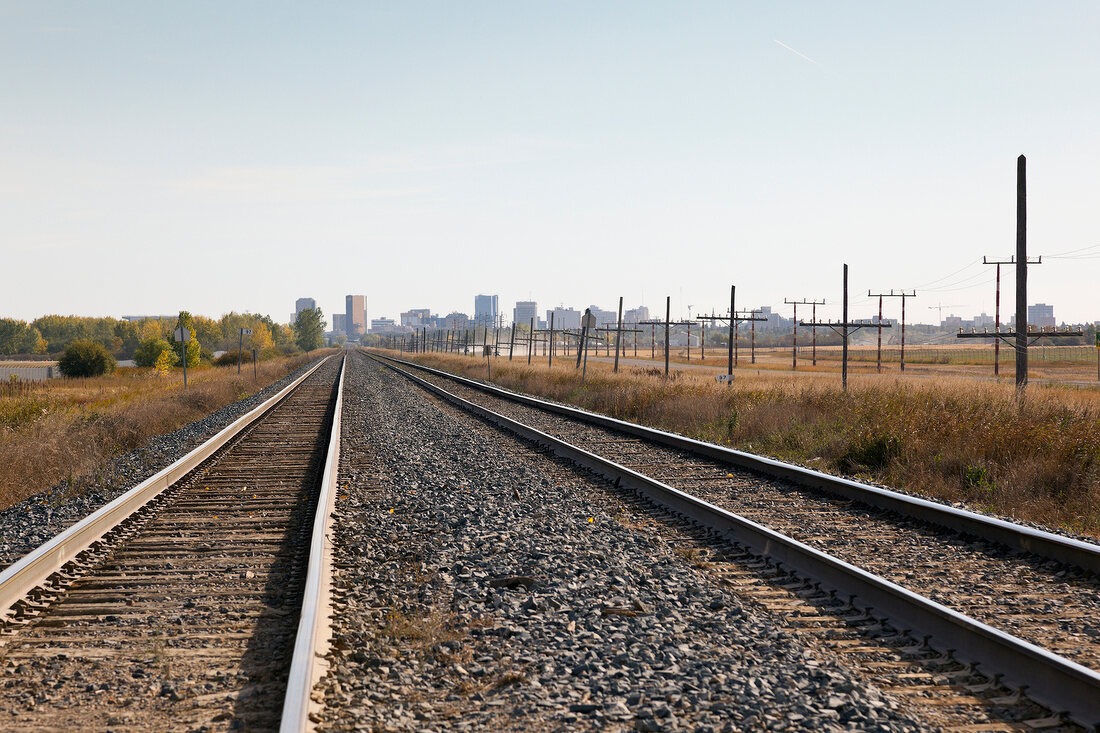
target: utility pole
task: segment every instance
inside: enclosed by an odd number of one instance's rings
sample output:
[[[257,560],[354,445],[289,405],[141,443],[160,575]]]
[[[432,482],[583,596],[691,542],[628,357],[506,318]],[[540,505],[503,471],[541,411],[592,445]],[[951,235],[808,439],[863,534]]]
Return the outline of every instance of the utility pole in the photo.
[[[1027,219],[1026,196],[1026,157],[1021,154],[1017,160],[1017,220],[1016,243],[1016,350],[1015,358],[1017,390],[1025,390],[1028,381],[1027,300],[1027,238],[1026,231]]]
[[[734,336],[736,315],[735,300],[735,286],[731,285],[730,313],[729,330],[728,359],[728,375],[732,383],[732,376],[734,357]]]
[[[1015,257],[1011,257],[1006,260],[992,260],[987,257],[983,257],[983,264],[989,264],[996,265],[995,308],[995,331],[1000,332],[1000,302],[1001,264],[1015,264]],[[995,376],[999,376],[999,359],[1000,343],[1001,339],[997,338],[994,341],[994,372]],[[1031,264],[1040,264],[1040,260],[1035,260]]]
[[[728,323],[729,333],[727,371],[727,385],[732,382],[732,375],[734,367],[737,363],[737,340],[739,323],[745,321],[752,321],[754,330],[756,321],[766,321],[767,319],[755,317],[758,311],[749,311],[747,317],[736,312],[735,286],[731,285],[730,311],[728,316],[709,315],[700,315],[696,317],[704,326],[702,330],[705,335],[705,324],[708,320],[712,325],[724,321]]]
[[[620,347],[622,335],[622,320],[623,298],[621,295],[619,301],[617,325],[617,331],[614,364],[614,372],[617,373],[619,368]]]
[[[669,352],[670,322],[670,296],[666,296],[666,309],[664,349],[665,374],[666,380],[669,375]]]
[[[549,337],[550,341],[548,361],[548,368],[552,368],[552,360],[553,358],[555,345],[554,340],[554,313],[552,309],[550,313],[549,331],[550,329]]]
[[[799,304],[816,306],[818,304],[825,304],[824,300],[819,301],[813,300],[792,300],[784,299],[784,304],[790,304],[794,306],[793,320],[794,324],[793,333],[792,369],[797,371],[797,330],[798,326],[797,311],[797,307]]]
[[[825,322],[800,323],[801,326],[814,328],[827,327],[842,336],[842,390],[847,392],[848,356],[849,332],[876,325],[869,321],[850,321],[848,317],[848,266],[845,262],[843,266],[843,287],[842,320],[838,322]],[[887,324],[881,327],[889,328],[891,324]]]
[[[877,293],[868,290],[868,297],[879,297],[879,319],[880,325],[882,320],[882,298],[897,297],[901,298],[901,335],[900,342],[901,346],[900,357],[900,369],[903,373],[905,368],[905,303],[906,298],[916,298],[915,290],[907,292],[904,290],[895,292],[892,288],[889,292],[882,291]],[[879,328],[879,370],[881,373],[881,328]]]
[[[1027,268],[1029,264],[1041,264],[1041,257],[1035,261],[1029,261],[1027,254],[1027,244],[1026,227],[1027,222],[1026,201],[1026,158],[1021,154],[1017,160],[1017,246],[1015,259],[1016,271],[1016,322],[1014,332],[974,332],[956,334],[960,338],[1013,338],[1015,343],[1016,377],[1017,394],[1022,396],[1028,381],[1028,356],[1029,338],[1035,340],[1046,337],[1082,336],[1083,331],[1045,331],[1040,328],[1029,330],[1027,322]]]
[[[530,327],[528,339],[528,365],[530,365],[532,360],[533,343],[534,333],[534,316],[530,320]]]

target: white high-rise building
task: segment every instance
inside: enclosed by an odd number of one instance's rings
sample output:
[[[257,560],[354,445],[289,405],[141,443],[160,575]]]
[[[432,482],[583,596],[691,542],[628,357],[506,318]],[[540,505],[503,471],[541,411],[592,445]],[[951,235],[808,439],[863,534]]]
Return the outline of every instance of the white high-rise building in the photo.
[[[529,326],[533,318],[536,322],[536,326],[538,321],[537,314],[537,301],[517,301],[513,313],[513,323],[519,325],[524,325]]]

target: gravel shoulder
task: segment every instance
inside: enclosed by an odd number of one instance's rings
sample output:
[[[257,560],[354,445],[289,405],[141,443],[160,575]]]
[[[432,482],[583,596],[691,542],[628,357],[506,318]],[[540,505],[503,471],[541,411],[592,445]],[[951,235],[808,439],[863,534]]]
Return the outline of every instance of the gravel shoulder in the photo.
[[[340,499],[337,508],[336,597],[331,669],[319,687],[325,703],[318,730],[778,730],[924,730],[875,688],[786,633],[769,614],[706,576],[660,539],[631,520],[629,507],[609,485],[440,405],[402,379],[356,354],[350,362],[346,387]]]
[[[270,397],[317,363],[313,361],[249,397],[221,408],[206,417],[167,434],[151,438],[145,446],[112,459],[93,479],[88,489],[77,496],[67,496],[66,484],[58,484],[0,512],[0,571],[52,537],[159,471],[204,442],[238,418]]]

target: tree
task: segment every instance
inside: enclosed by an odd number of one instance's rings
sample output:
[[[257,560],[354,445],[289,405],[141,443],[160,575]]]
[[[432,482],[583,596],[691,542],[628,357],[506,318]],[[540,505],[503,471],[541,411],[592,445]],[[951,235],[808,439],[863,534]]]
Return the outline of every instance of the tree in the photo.
[[[186,362],[186,367],[194,367],[199,364],[200,358],[201,347],[197,337],[193,316],[187,311],[180,311],[174,330],[182,327],[187,329],[190,335],[190,339],[187,343]],[[172,348],[182,362],[183,350],[183,343],[175,341],[173,336]]]
[[[320,310],[307,308],[299,312],[294,326],[295,340],[300,349],[307,352],[321,347],[326,323]]]
[[[161,377],[166,376],[175,365],[179,363],[179,358],[169,346],[157,356],[153,365],[157,376]]]
[[[74,340],[68,345],[59,361],[59,370],[67,377],[94,377],[113,372],[118,363],[102,344],[88,340]]]
[[[165,339],[158,337],[155,337],[142,340],[134,354],[134,359],[137,366],[144,367],[152,367],[156,366],[158,359],[164,351],[171,352],[175,358],[172,346]]]
[[[38,329],[22,321],[17,320],[0,318],[0,354],[39,353],[46,353],[47,343],[42,337]]]
[[[201,316],[194,316],[193,321],[197,339],[202,346],[211,350],[217,349],[220,345],[221,339],[221,330],[218,322],[212,319]]]

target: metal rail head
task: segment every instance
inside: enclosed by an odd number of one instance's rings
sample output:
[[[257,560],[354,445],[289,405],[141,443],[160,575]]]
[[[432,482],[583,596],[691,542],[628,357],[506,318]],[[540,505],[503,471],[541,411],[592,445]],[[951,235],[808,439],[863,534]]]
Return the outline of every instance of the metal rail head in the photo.
[[[330,357],[326,357],[275,395],[229,425],[207,441],[173,463],[41,545],[0,573],[0,616],[6,614],[16,602],[62,567],[199,465],[235,437],[278,404],[317,370]]]
[[[852,596],[855,602],[872,607],[900,627],[928,635],[939,648],[953,650],[957,658],[982,664],[1001,673],[1009,684],[1028,687],[1028,697],[1057,711],[1065,711],[1077,722],[1090,727],[1100,720],[1100,674],[1037,646],[1003,632],[784,535],[546,433],[471,402],[394,366],[388,359],[385,365],[449,402],[572,461],[618,485],[634,490],[675,513],[712,529],[840,593]]]
[[[319,707],[311,700],[311,692],[326,667],[324,660],[331,636],[331,603],[333,536],[332,518],[336,501],[341,434],[341,414],[347,359],[345,354],[341,367],[328,446],[313,523],[306,579],[299,622],[288,679],[280,726],[280,733],[298,733],[314,729],[309,713]]]
[[[930,523],[964,534],[982,538],[1013,549],[1059,561],[1100,574],[1100,545],[1062,536],[909,495],[757,455],[694,439],[513,392],[412,362],[392,360],[503,398],[621,432],[769,477],[782,479],[811,490],[821,491]],[[372,358],[391,359],[372,354]]]

